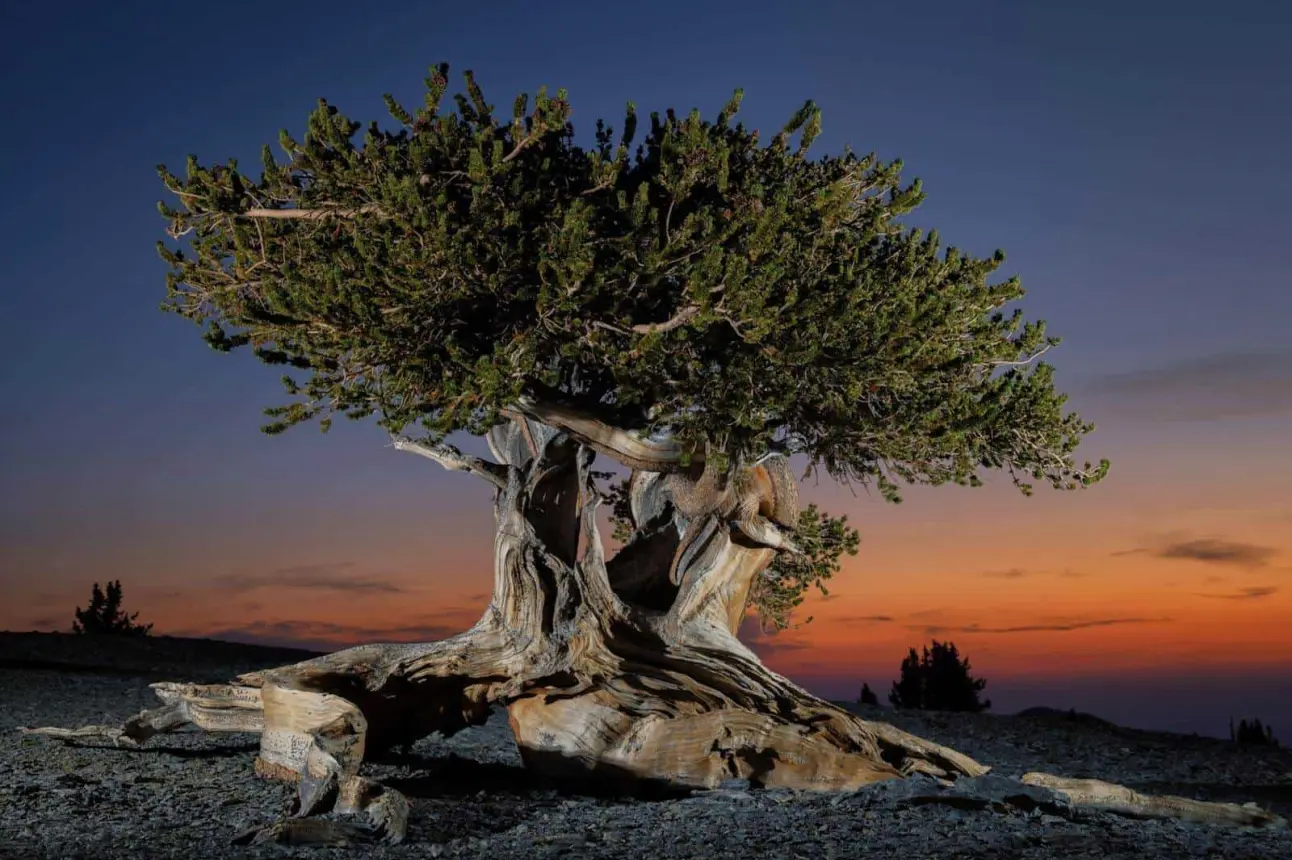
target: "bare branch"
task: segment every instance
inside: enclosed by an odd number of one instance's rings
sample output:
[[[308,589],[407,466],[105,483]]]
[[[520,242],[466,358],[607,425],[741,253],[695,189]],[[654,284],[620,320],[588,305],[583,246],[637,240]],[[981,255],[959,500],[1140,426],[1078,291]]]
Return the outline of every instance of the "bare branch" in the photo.
[[[987,363],[992,367],[1016,367],[1029,365],[1038,358],[1050,350],[1056,344],[1048,343],[1044,347],[1022,359],[1013,361],[994,361]]]
[[[256,219],[301,220],[326,220],[332,218],[352,218],[358,215],[374,213],[385,215],[377,204],[366,204],[359,207],[350,209],[329,206],[305,209],[274,209],[254,208],[237,214],[237,217]]]
[[[397,450],[410,452],[434,461],[449,470],[469,472],[483,478],[498,489],[505,489],[507,485],[507,467],[476,457],[463,454],[454,446],[442,443],[419,442],[402,436],[391,435],[392,445]]]
[[[600,328],[620,334],[627,335],[632,333],[628,330],[627,330],[603,321],[595,320],[591,322],[592,326]]]
[[[801,555],[805,553],[788,535],[786,531],[762,516],[756,516],[749,519],[738,519],[732,522],[732,526],[740,531],[748,538],[758,544],[787,552],[793,555]]]
[[[700,313],[701,307],[694,305],[688,305],[679,310],[674,316],[664,322],[647,324],[639,324],[631,327],[632,332],[640,334],[647,334],[667,332],[679,327]]]
[[[596,451],[634,469],[657,472],[675,472],[682,468],[683,447],[676,440],[643,437],[639,433],[612,426],[591,413],[571,406],[539,401],[531,397],[522,397],[516,402],[515,411],[566,433]],[[704,460],[704,451],[691,452],[690,460],[696,464]]]
[[[507,163],[513,160],[520,155],[523,150],[536,138],[532,135],[523,139],[507,154],[501,159],[501,163]]]

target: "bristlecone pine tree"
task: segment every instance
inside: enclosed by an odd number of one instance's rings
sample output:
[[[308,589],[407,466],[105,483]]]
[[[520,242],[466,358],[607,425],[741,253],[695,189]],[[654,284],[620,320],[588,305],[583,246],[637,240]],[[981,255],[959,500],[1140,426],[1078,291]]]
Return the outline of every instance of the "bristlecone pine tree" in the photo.
[[[123,594],[120,580],[107,582],[106,593],[97,582],[93,584],[91,601],[85,609],[76,608],[72,631],[77,634],[147,636],[154,625],[137,623],[138,612],[128,615],[121,611]]]
[[[751,606],[770,627],[782,626],[808,587],[828,578],[857,537],[841,520],[801,510],[787,458],[798,453],[836,478],[871,483],[896,502],[900,484],[979,484],[981,470],[1004,469],[1025,493],[1035,480],[1066,491],[1099,481],[1108,463],[1076,465],[1072,453],[1091,426],[1064,411],[1049,367],[1035,360],[1058,341],[1004,306],[1024,294],[1015,278],[989,282],[1004,257],[977,258],[898,222],[923,199],[919,183],[901,184],[898,164],[852,153],[809,158],[821,113],[809,102],[768,142],[734,121],[740,92],[715,117],[652,114],[642,140],[631,104],[619,134],[599,121],[590,149],[576,144],[565,91],[518,97],[507,115],[496,114],[469,72],[454,111],[444,109],[447,67],[432,68],[423,105],[411,110],[385,98],[396,130],[358,124],[321,101],[300,141],[283,131],[281,160],[265,147],[261,178],[190,158],[184,177],[159,169],[173,202],[159,205],[179,248],[158,243],[170,267],[167,308],[205,327],[209,345],[283,367],[289,403],[269,409],[271,434],[301,423],[375,417],[398,448],[491,484],[496,518],[494,595],[482,618],[465,633],[432,644],[364,645],[299,664],[241,676],[228,686],[157,684],[164,705],[117,728],[37,729],[61,737],[107,736],[128,744],[185,725],[262,733],[258,772],[299,782],[296,815],[248,839],[298,838],[332,828],[309,814],[360,811],[390,840],[403,838],[408,808],[401,794],[358,775],[362,759],[424,736],[482,722],[492,706],[506,706],[525,765],[549,775],[628,786],[710,787],[735,776],[766,786],[843,790],[907,774],[978,775],[987,769],[966,756],[823,702],[763,666],[735,635]],[[607,559],[595,514],[611,498],[627,544]],[[632,471],[623,486],[602,490],[592,463],[598,454]],[[493,459],[465,455],[444,440],[455,431],[486,437]]]

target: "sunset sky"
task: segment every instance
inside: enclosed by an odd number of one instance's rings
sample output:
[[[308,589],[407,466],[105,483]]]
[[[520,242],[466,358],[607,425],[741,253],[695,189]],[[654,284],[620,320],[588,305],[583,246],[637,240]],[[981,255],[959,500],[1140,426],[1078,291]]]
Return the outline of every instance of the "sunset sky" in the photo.
[[[770,665],[821,695],[853,698],[864,680],[884,696],[907,648],[949,638],[971,659],[999,713],[1039,704],[1086,710],[1125,724],[1223,735],[1229,717],[1259,716],[1292,741],[1292,303],[1286,252],[1292,229],[1292,60],[1286,50],[1292,6],[1276,2],[846,2],[492,3],[477,13],[464,3],[160,4],[60,4],[13,1],[0,6],[0,89],[6,122],[0,161],[0,393],[0,630],[66,630],[94,580],[122,579],[128,604],[162,633],[332,647],[360,641],[434,639],[469,626],[489,598],[493,525],[485,484],[393,451],[371,422],[261,436],[261,407],[281,402],[280,374],[245,355],[215,355],[189,324],[156,308],[164,293],[157,162],[181,169],[186,154],[257,165],[259,148],[285,126],[297,133],[320,95],[359,120],[385,119],[382,92],[416,103],[429,63],[475,70],[488,99],[499,106],[540,85],[569,88],[578,133],[589,140],[597,116],[619,126],[628,99],[642,111],[697,107],[711,117],[736,87],[745,87],[745,124],[774,131],[809,97],[825,110],[819,152],[874,149],[924,180],[929,199],[907,222],[938,229],[948,242],[984,256],[1000,246],[1029,293],[1021,306],[1066,341],[1051,356],[1071,406],[1099,426],[1080,454],[1114,461],[1108,480],[1086,492],[1023,497],[998,475],[984,488],[911,490],[900,507],[827,481],[804,481],[802,495],[860,528],[862,550],[798,616],[813,622],[771,638],[749,635]],[[470,437],[450,440],[477,454],[487,450]]]

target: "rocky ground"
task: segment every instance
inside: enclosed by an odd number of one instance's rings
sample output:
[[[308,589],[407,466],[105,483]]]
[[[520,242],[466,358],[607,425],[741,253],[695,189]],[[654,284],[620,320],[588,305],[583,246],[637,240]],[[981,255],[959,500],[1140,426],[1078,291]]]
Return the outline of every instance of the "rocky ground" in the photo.
[[[370,775],[408,794],[413,806],[408,841],[400,846],[358,845],[342,848],[229,845],[232,835],[283,814],[291,787],[252,777],[255,736],[182,734],[154,738],[138,750],[67,744],[17,733],[18,726],[114,723],[154,703],[148,682],[167,679],[222,680],[242,671],[301,658],[297,654],[218,644],[154,641],[86,651],[86,643],[68,637],[38,638],[0,634],[0,858],[308,857],[482,857],[499,860],[541,857],[762,858],[1102,858],[1292,858],[1292,830],[1247,830],[1128,819],[1102,814],[1075,814],[1047,793],[1010,780],[1029,770],[1097,777],[1151,792],[1257,804],[1292,817],[1292,752],[1243,749],[1224,741],[1135,731],[1058,714],[1031,717],[939,714],[873,714],[994,766],[993,773],[929,802],[930,784],[902,779],[845,795],[758,791],[739,785],[662,801],[582,796],[543,785],[523,770],[503,714],[452,738],[427,738],[398,761],[370,765]]]

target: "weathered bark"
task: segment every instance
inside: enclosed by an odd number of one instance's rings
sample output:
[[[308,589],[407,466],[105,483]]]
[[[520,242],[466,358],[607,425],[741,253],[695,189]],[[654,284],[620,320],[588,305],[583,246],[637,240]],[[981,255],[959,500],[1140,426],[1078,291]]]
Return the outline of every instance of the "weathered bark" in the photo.
[[[164,707],[144,712],[121,726],[30,730],[63,739],[100,737],[128,745],[190,724],[211,731],[260,732],[259,774],[298,782],[296,818],[243,836],[244,840],[343,839],[347,828],[303,818],[327,810],[366,814],[371,827],[393,842],[403,839],[409,807],[403,796],[358,774],[363,759],[438,731],[448,734],[485,720],[492,705],[505,705],[525,764],[552,777],[612,783],[619,788],[711,788],[732,777],[769,787],[841,790],[920,772],[946,780],[983,774],[989,769],[959,753],[881,723],[867,721],[813,696],[768,669],[735,637],[753,583],[779,551],[794,551],[789,527],[797,519],[798,501],[792,476],[776,462],[758,464],[735,483],[681,470],[667,441],[643,442],[571,411],[531,404],[487,437],[497,463],[464,456],[453,448],[396,440],[396,446],[485,479],[495,488],[494,596],[480,620],[464,633],[436,643],[364,645],[289,666],[241,676],[229,685],[155,684]],[[1252,809],[1147,798],[1105,783],[1074,782],[1041,774],[1028,777],[1066,794],[1073,802],[1137,814],[1176,813],[1203,820],[1260,823],[1273,817]],[[589,470],[597,450],[634,466],[629,492],[636,535],[607,561],[595,520],[599,498]]]

